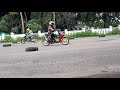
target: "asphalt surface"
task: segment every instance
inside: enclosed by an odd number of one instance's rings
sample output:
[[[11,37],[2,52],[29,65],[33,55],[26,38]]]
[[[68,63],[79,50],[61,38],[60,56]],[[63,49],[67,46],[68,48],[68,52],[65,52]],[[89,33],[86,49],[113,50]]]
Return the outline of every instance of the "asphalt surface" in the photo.
[[[119,74],[120,70],[120,35],[115,35],[117,36],[109,36],[98,38],[100,37],[91,37],[81,38],[71,39],[69,45],[62,45],[61,43],[57,43],[49,46],[43,46],[41,42],[36,43],[32,43],[28,42],[24,44],[18,43],[10,43],[13,45],[9,47],[3,47],[3,43],[0,43],[0,78],[113,78],[119,78],[120,76]],[[29,52],[25,52],[26,47],[38,47],[39,51]]]

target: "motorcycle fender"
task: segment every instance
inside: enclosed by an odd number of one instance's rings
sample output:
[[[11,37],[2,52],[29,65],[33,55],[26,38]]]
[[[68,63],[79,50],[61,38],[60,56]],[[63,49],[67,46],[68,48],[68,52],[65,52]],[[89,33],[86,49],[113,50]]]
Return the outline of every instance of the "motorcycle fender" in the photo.
[[[59,42],[62,42],[63,37],[64,39],[64,34],[61,34],[59,38]]]

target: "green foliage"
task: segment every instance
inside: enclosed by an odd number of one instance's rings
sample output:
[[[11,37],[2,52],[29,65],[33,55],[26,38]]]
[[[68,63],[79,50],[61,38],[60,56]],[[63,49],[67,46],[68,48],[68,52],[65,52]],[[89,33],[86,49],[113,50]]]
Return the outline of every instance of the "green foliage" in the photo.
[[[120,30],[117,28],[115,29],[113,29],[112,32],[113,36],[115,34],[120,34]]]
[[[116,28],[114,29],[110,32],[106,35],[113,35],[120,34],[120,32],[119,28]]]
[[[66,35],[66,37],[71,38],[77,38],[76,34],[70,34]]]
[[[11,36],[5,36],[5,39],[0,42],[9,42],[13,41],[13,37],[12,39]]]
[[[11,38],[11,36],[6,36],[5,39],[0,41],[0,42],[4,43],[5,42],[21,42],[22,38],[23,37],[18,37],[15,39]]]
[[[14,26],[20,22],[20,18],[17,12],[10,12],[4,16],[3,15],[0,19],[0,31],[9,32],[11,32],[11,30]]]
[[[0,30],[1,32],[6,31],[7,31],[6,21],[5,20],[1,20],[3,21],[0,21]]]
[[[17,15],[19,13],[15,12],[9,12],[10,15]]]
[[[70,30],[72,30],[75,25],[76,25],[76,21],[75,18],[76,16],[74,12],[56,12],[56,19],[57,17],[56,22],[58,27],[56,28],[62,28]]]
[[[21,42],[22,38],[23,37],[17,37],[17,38],[12,40],[12,42]]]
[[[13,27],[11,31],[12,32],[16,34],[17,34],[18,30],[18,28],[17,27]]]
[[[37,40],[42,40],[43,38],[43,36],[37,36]]]
[[[84,37],[85,37],[98,36],[99,34],[95,32],[93,33],[89,31],[85,31],[87,32],[81,32],[73,34],[67,35],[65,35],[69,38],[73,38]]]
[[[91,27],[99,28],[108,27],[111,25],[115,27],[119,25],[120,24],[119,20],[120,12],[55,12],[56,22],[56,27],[57,29],[60,28],[71,30],[75,29],[76,26],[80,28],[83,28],[84,26]],[[34,31],[32,32],[37,32],[39,30],[43,31],[47,31],[48,23],[49,21],[53,20],[53,12],[31,12],[31,20],[30,20],[27,22],[23,22],[27,24],[26,26],[28,26]],[[15,33],[16,32],[18,31],[15,29],[17,24],[20,24],[21,22],[20,16],[19,12],[8,12],[6,15],[1,17],[0,20],[0,31],[5,31],[10,32],[12,29]],[[25,15],[23,15],[24,21],[25,21]]]
[[[40,28],[42,28],[40,24],[36,23],[36,20],[32,19],[33,20],[29,20],[26,24],[27,28],[28,27],[32,30],[33,30],[34,33],[36,33],[42,29]]]
[[[47,29],[49,21],[51,21],[52,17],[53,19],[52,12],[32,12],[31,15],[31,19],[35,19],[36,22],[41,25],[41,31],[47,31]]]

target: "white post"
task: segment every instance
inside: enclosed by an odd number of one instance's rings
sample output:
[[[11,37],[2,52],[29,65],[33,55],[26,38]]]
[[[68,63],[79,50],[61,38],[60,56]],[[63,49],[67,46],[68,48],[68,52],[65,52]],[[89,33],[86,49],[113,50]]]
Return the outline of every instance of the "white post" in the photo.
[[[22,32],[24,35],[24,22],[22,12],[20,12],[20,14],[22,25]]]
[[[68,30],[66,28],[65,30],[65,34],[68,34]]]
[[[120,29],[120,25],[118,25],[119,31]]]
[[[98,32],[100,35],[100,31],[101,31],[99,28]]]
[[[103,33],[105,34],[105,28]]]
[[[2,34],[2,40],[6,39],[5,38],[5,34],[3,32]]]
[[[109,26],[109,30],[112,31],[113,27],[111,26]]]
[[[38,36],[41,36],[41,31],[38,31]]]
[[[91,27],[91,31],[94,32],[94,27]]]
[[[82,28],[82,31],[85,32],[85,28]]]
[[[15,33],[11,32],[11,37],[15,39],[14,34]]]

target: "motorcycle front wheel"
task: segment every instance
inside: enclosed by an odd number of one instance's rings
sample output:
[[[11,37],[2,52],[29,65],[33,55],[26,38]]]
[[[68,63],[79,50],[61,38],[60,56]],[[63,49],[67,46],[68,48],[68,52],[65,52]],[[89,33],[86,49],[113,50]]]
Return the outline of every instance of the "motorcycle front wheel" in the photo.
[[[49,44],[48,40],[44,39],[43,38],[42,43],[44,46],[49,46]]]
[[[65,37],[62,39],[62,44],[64,45],[68,45],[69,43],[69,39]]]

